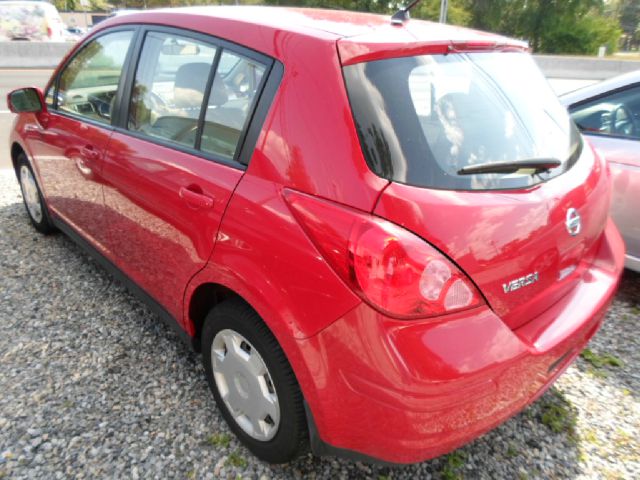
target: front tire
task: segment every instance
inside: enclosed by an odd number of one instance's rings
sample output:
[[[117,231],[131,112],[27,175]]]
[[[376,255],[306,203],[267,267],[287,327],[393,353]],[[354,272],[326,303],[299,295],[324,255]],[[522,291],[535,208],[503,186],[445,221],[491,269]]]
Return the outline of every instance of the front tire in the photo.
[[[294,373],[276,339],[255,311],[240,299],[230,299],[216,306],[205,319],[201,343],[206,377],[217,404],[230,428],[246,447],[257,457],[269,463],[286,463],[306,452],[308,445],[308,433],[302,395]]]
[[[46,234],[52,233],[55,229],[50,217],[40,189],[38,185],[32,168],[25,154],[21,153],[17,156],[16,168],[16,172],[21,189],[24,204],[31,222],[35,229],[41,233]]]

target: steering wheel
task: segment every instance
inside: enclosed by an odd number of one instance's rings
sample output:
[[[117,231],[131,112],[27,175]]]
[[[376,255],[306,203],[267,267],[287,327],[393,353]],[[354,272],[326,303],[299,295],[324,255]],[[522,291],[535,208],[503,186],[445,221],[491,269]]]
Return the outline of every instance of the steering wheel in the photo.
[[[611,133],[626,136],[635,136],[636,132],[636,128],[632,113],[625,105],[621,104],[612,112],[611,119]]]

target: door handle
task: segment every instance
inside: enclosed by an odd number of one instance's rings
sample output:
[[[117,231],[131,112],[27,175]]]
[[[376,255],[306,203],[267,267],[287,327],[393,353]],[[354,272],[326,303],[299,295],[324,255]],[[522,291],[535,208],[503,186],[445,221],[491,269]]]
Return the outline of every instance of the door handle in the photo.
[[[179,194],[180,198],[184,200],[190,207],[198,209],[202,208],[207,209],[212,207],[214,203],[214,199],[211,197],[200,192],[194,190],[194,187],[180,187]]]
[[[87,145],[81,148],[81,153],[86,159],[91,160],[97,160],[100,155],[99,151],[95,149],[92,145]]]

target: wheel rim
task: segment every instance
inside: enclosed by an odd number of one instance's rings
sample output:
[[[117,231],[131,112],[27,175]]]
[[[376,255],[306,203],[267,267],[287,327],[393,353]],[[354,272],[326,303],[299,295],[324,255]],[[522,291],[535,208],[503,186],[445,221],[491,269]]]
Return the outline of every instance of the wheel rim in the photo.
[[[33,220],[37,223],[42,222],[42,209],[38,189],[34,178],[28,166],[22,165],[20,171],[20,182],[24,200],[28,211]]]
[[[273,438],[277,432],[280,421],[280,410],[278,398],[269,370],[258,352],[247,339],[237,332],[226,328],[216,334],[211,349],[211,360],[215,383],[222,399],[234,419],[246,434],[257,440],[267,441]]]

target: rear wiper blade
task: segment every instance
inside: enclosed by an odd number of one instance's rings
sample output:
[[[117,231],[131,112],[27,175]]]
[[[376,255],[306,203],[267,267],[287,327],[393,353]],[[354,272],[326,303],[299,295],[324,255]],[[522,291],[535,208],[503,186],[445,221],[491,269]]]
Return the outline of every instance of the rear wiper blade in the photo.
[[[461,168],[457,173],[459,175],[465,175],[487,173],[513,173],[523,169],[534,169],[535,171],[548,170],[556,168],[562,164],[560,160],[552,158],[536,158],[534,159],[526,159],[510,161],[492,162],[470,165]]]

